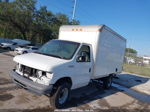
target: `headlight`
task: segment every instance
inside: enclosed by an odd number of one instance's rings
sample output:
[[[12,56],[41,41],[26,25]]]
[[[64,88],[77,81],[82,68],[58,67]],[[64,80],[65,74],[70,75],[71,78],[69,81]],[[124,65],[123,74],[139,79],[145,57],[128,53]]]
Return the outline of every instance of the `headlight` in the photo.
[[[51,72],[47,72],[46,75],[47,78],[52,79],[53,75],[53,73]]]
[[[52,78],[53,74],[52,72],[46,72],[39,70],[36,71],[36,76],[40,78],[44,76],[45,76],[50,79]]]
[[[36,82],[41,84],[48,85],[49,85],[51,78],[52,80],[53,74],[52,72],[46,72],[38,70],[37,70],[36,74],[38,78],[37,78]]]

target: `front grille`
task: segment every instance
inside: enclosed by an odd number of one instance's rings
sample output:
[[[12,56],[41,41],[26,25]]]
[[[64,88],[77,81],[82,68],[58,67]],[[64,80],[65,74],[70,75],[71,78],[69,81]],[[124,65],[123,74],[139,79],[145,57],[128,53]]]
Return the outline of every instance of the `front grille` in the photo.
[[[29,67],[25,66],[23,68],[23,73],[25,73],[29,75],[31,75],[33,69]]]
[[[36,69],[30,67],[24,66],[26,65],[21,65],[19,71],[23,73],[23,75],[26,74],[29,76],[36,76]]]

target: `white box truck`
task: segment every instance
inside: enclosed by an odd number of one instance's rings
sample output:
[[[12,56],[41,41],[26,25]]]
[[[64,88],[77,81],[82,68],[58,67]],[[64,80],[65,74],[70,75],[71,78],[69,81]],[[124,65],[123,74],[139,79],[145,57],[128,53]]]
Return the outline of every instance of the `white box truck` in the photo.
[[[92,81],[99,81],[103,82],[104,88],[108,88],[111,86],[113,73],[114,74],[122,72],[122,67],[126,45],[126,39],[121,36],[112,30],[108,27],[104,25],[70,25],[66,26],[60,26],[59,36],[59,40],[51,40],[41,47],[38,51],[34,53],[30,53],[14,57],[14,61],[17,63],[15,68],[10,74],[10,75],[15,83],[24,88],[39,95],[47,95],[50,99],[50,104],[55,108],[60,108],[64,106],[68,99],[69,93],[70,90],[82,87],[88,85]]]

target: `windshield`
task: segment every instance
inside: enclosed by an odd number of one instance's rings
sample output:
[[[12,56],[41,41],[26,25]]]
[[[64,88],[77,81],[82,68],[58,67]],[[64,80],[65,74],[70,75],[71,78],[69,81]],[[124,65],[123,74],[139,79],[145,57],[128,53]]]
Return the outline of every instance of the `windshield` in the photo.
[[[41,47],[36,53],[38,53],[51,56],[64,59],[71,59],[76,51],[79,45],[79,43],[67,41],[59,40],[52,40],[48,42]]]

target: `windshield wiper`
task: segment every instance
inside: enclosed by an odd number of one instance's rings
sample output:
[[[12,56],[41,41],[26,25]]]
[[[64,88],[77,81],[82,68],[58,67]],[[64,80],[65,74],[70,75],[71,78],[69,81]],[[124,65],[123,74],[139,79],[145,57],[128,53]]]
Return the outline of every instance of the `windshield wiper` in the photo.
[[[55,55],[51,54],[47,54],[47,55],[59,58],[63,59],[61,58],[63,57]]]

